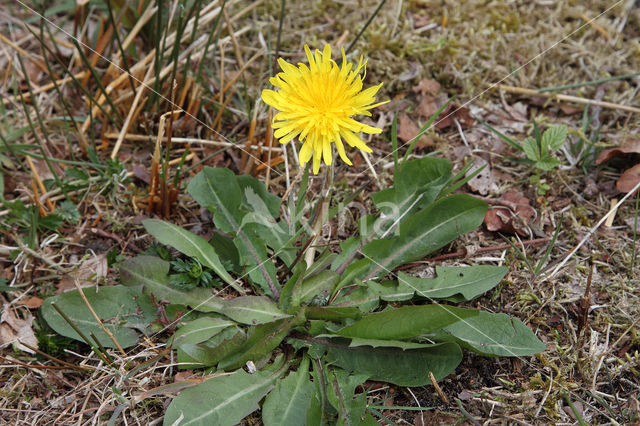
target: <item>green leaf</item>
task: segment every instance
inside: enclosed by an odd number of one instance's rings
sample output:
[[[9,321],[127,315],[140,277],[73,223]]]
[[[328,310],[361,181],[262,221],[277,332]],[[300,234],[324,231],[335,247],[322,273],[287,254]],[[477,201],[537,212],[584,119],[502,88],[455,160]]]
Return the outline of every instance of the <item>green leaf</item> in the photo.
[[[549,127],[543,134],[541,140],[541,145],[544,155],[550,150],[556,150],[562,147],[567,137],[568,131],[567,126],[563,125]]]
[[[548,155],[537,161],[536,160],[535,166],[540,169],[544,171],[548,171],[553,169],[559,165],[561,164],[560,160],[549,155]]]
[[[240,260],[248,275],[251,280],[259,285],[262,290],[268,295],[273,296],[269,282],[275,287],[277,282],[275,265],[268,255],[266,244],[260,233],[261,227],[253,223],[249,223],[240,230],[234,240],[236,246],[240,255]]]
[[[331,321],[341,321],[347,319],[351,319],[360,318],[362,314],[358,308],[352,307],[315,306],[304,306],[304,312],[307,319],[317,319]]]
[[[241,265],[238,251],[233,241],[233,238],[231,238],[218,232],[214,232],[209,242],[214,248],[219,255],[221,261],[228,271],[231,271],[239,276],[243,274],[243,269]]]
[[[184,291],[177,289],[170,284],[168,275],[169,269],[169,263],[157,257],[143,255],[123,261],[120,267],[121,281],[123,285],[131,287],[142,287],[146,292],[154,295],[157,300],[165,300],[173,304],[187,305],[196,310],[204,312],[214,312],[221,313],[223,308],[224,301],[220,298],[214,297],[211,289],[199,287],[189,291]]]
[[[191,344],[193,343],[182,343],[177,349],[178,362],[180,363],[179,368],[183,369],[198,368],[216,365],[222,359],[235,352],[245,344],[247,339],[246,333],[238,327],[229,327],[214,335],[206,342]]]
[[[398,236],[389,238],[375,240],[364,246],[362,251],[374,264],[370,272],[366,275],[365,281],[377,275],[385,275],[401,264],[420,259],[444,246],[455,239],[460,235],[473,231],[482,223],[488,206],[484,201],[462,194],[456,194],[440,200],[401,223]]]
[[[299,317],[294,317],[256,326],[250,329],[246,343],[234,353],[225,358],[218,364],[218,368],[228,371],[241,367],[248,361],[256,361],[266,356],[278,346],[287,335],[292,328],[300,324],[303,318]]]
[[[522,148],[528,159],[535,162],[540,160],[541,156],[538,145],[537,141],[531,137],[527,137],[522,144]]]
[[[338,296],[331,305],[337,307],[358,307],[364,312],[370,311],[376,308],[381,300],[391,302],[397,302],[409,300],[417,296],[432,299],[443,299],[456,302],[470,300],[489,290],[499,283],[509,269],[487,265],[477,265],[468,267],[442,267],[436,266],[436,278],[418,278],[399,272],[397,281],[386,281],[381,283],[370,281],[353,288],[346,294]]]
[[[143,303],[147,297],[125,287],[119,285],[110,287],[95,287],[82,289],[84,294],[92,308],[102,321],[105,328],[110,331],[121,346],[125,348],[135,345],[138,340],[138,333],[132,328],[143,328],[156,319],[153,310],[149,311],[150,303]],[[74,290],[55,296],[47,298],[42,305],[42,315],[51,328],[61,335],[82,341],[80,336],[57,311],[51,304],[54,304],[63,311],[88,339],[92,332],[104,347],[112,348],[116,347],[110,337],[105,333],[97,322],[78,291]],[[139,303],[146,308],[141,311]]]
[[[309,378],[309,358],[305,356],[299,366],[296,372],[292,372],[285,378],[277,381],[275,389],[266,396],[262,409],[262,420],[266,426],[277,425],[287,426],[292,425],[304,424],[306,419],[306,415],[314,390],[314,385]]]
[[[426,305],[422,306],[406,306],[366,315],[354,323],[341,329],[337,334],[346,337],[355,337],[371,339],[394,340],[411,338],[438,330],[457,321],[478,315],[478,311],[441,305]]]
[[[446,327],[441,331],[429,338],[436,341],[454,341],[475,352],[489,356],[523,356],[532,355],[543,351],[546,347],[525,324],[518,319],[512,318],[505,314],[496,314],[478,310],[478,316],[467,318],[463,321],[459,321]]]
[[[373,290],[370,283],[375,283],[376,287],[381,285],[372,281],[365,283],[361,283],[345,292],[338,295],[329,307],[356,307],[363,312],[370,312],[379,306],[380,300],[380,294]],[[386,293],[386,289],[383,291]]]
[[[319,273],[309,278],[303,279],[301,283],[293,288],[291,299],[291,305],[295,307],[299,306],[303,303],[319,306],[327,304],[332,291],[340,277],[336,272],[327,270]]]
[[[179,347],[183,344],[197,344],[208,340],[225,329],[235,324],[235,323],[221,318],[209,317],[202,317],[189,322],[180,328],[174,335],[171,341],[175,347]]]
[[[436,266],[436,278],[417,278],[401,272],[398,273],[398,293],[404,293],[399,289],[408,290],[419,296],[432,299],[447,299],[457,302],[470,300],[488,291],[500,282],[508,272],[508,268],[488,265],[477,265],[468,267],[444,267]],[[382,295],[382,300],[391,300],[388,295]]]
[[[218,376],[210,379],[199,385],[184,390],[172,401],[166,412],[163,424],[169,426],[176,424],[183,426],[192,425],[200,425],[204,426],[215,425],[234,425],[259,408],[258,403],[273,388],[276,381],[288,368],[280,362],[268,369],[251,374],[241,370],[229,375]]]
[[[243,205],[244,193],[235,175],[229,169],[205,167],[202,171],[195,176],[188,185],[188,192],[202,205],[211,211],[214,215],[214,222],[217,228],[224,232],[236,234],[234,241],[240,255],[240,262],[247,270],[250,278],[259,285],[266,294],[271,295],[271,288],[277,288],[277,280],[275,267],[267,254],[266,244],[260,234],[261,226],[252,222],[241,227],[243,218],[248,212],[247,207]]]
[[[451,177],[451,164],[448,160],[431,157],[424,158],[403,162],[395,173],[395,182],[393,187],[373,194],[372,199],[376,207],[384,214],[390,216],[390,219],[395,220],[401,215],[408,217],[414,212],[432,203],[437,197]],[[415,201],[419,197],[419,201]]]
[[[328,375],[327,397],[329,401],[339,414],[337,425],[346,425],[359,424],[366,408],[366,392],[361,392],[358,396],[354,398],[356,388],[364,383],[370,377],[366,374],[355,374],[351,375],[345,370],[333,368],[329,370]]]
[[[234,233],[238,231],[240,222],[246,212],[240,209],[242,201],[243,193],[235,175],[232,171],[226,168],[220,168],[204,167],[202,171],[195,176],[190,182],[187,188],[188,192],[194,197],[199,204],[205,207],[214,214],[214,222],[217,228],[224,232],[230,233]]]
[[[157,239],[160,243],[171,246],[186,255],[197,259],[201,264],[210,268],[228,284],[241,293],[245,292],[226,271],[215,250],[205,239],[182,228],[171,223],[156,219],[145,219],[142,223],[146,230]]]
[[[253,325],[271,322],[291,316],[279,310],[276,304],[268,298],[260,296],[242,296],[226,301],[221,313],[237,322],[244,324]]]
[[[283,222],[276,221],[275,217],[270,210],[263,199],[251,188],[246,188],[243,200],[249,212],[243,217],[241,226],[249,236],[252,232],[257,236],[264,240],[267,245],[272,248],[279,258],[281,258],[286,265],[290,265],[295,259],[296,255],[296,251],[294,247],[286,247],[291,240],[291,236],[288,231],[288,226]],[[266,192],[265,186],[261,184],[264,192]],[[247,230],[251,227],[252,231]],[[277,198],[279,208],[279,197],[278,200]]]
[[[237,181],[241,189],[245,190],[249,188],[261,199],[267,208],[269,213],[273,218],[277,218],[280,213],[280,205],[281,201],[279,197],[267,191],[266,186],[261,181],[250,175],[241,175],[237,177]],[[255,206],[252,204],[248,204],[247,206],[250,210]]]
[[[405,350],[393,347],[371,347],[367,346],[349,347],[333,340],[322,345],[327,351],[326,359],[332,364],[337,365],[350,372],[367,375],[372,380],[377,380],[391,383],[401,386],[422,386],[430,383],[429,372],[432,372],[436,379],[439,380],[445,377],[455,370],[462,358],[462,353],[459,346],[454,343],[447,343],[432,345],[424,345],[420,348],[410,349]]]
[[[404,350],[413,349],[420,349],[424,347],[424,344],[404,341],[396,340],[365,339],[359,338],[352,338],[349,347],[368,346],[375,347],[373,348],[386,347],[399,348]],[[320,337],[334,337],[329,335],[319,336]]]

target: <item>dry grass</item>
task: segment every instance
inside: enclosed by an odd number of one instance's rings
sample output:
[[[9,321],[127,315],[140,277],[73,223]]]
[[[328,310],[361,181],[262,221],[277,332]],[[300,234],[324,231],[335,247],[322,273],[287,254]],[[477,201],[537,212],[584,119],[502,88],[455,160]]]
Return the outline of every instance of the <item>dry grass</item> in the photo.
[[[542,197],[529,182],[532,168],[506,160],[516,154],[477,123],[470,128],[429,131],[429,141],[416,154],[438,150],[459,168],[472,158],[484,158],[498,176],[497,187],[486,196],[493,200],[510,189],[529,197],[541,221],[536,232],[550,237],[562,219],[562,227],[547,264],[534,276],[515,248],[445,261],[450,264],[486,261],[509,265],[510,273],[495,292],[473,302],[472,306],[518,316],[547,344],[547,351],[532,358],[486,359],[467,353],[457,372],[440,383],[448,404],[431,388],[404,389],[385,386],[370,393],[372,402],[393,398],[393,405],[436,407],[435,411],[390,410],[384,414],[396,423],[553,423],[628,424],[639,421],[640,365],[640,278],[633,224],[638,215],[633,197],[619,207],[612,226],[598,229],[554,277],[550,273],[610,209],[617,170],[592,167],[553,170],[547,177],[553,188]],[[405,111],[413,118],[423,98],[412,89],[423,79],[436,79],[447,94],[457,96],[475,115],[519,140],[532,130],[528,123],[566,123],[571,129],[579,129],[583,107],[500,92],[490,85],[497,82],[528,89],[561,86],[635,72],[640,69],[640,10],[633,1],[608,2],[603,0],[547,2],[389,0],[352,50],[369,58],[367,82],[384,81],[382,96],[394,100],[372,120],[389,127],[395,111]],[[158,109],[144,107],[151,93],[131,90],[133,82],[99,58],[96,65],[124,122],[129,115],[129,129],[109,120],[94,106],[96,121],[67,130],[57,117],[66,114],[56,89],[52,86],[39,41],[22,23],[34,14],[16,3],[0,5],[0,32],[6,39],[0,45],[0,90],[4,105],[1,134],[28,126],[24,108],[35,125],[11,143],[40,145],[44,154],[57,159],[78,161],[78,168],[94,173],[81,189],[69,187],[82,214],[78,224],[59,228],[60,238],[49,238],[52,232],[32,232],[7,222],[11,210],[3,207],[0,216],[6,229],[0,238],[2,275],[17,291],[0,294],[4,309],[11,309],[23,318],[38,311],[21,306],[19,301],[51,295],[86,254],[101,256],[112,250],[128,258],[150,243],[139,223],[149,203],[144,173],[150,165],[161,114],[171,110],[169,103],[160,101]],[[280,1],[229,1],[218,48],[203,64],[208,72],[200,85],[176,75],[178,86],[174,92],[166,77],[158,92],[198,118],[181,117],[174,122],[170,158],[177,161],[189,145],[194,173],[199,161],[261,176],[280,195],[287,189],[281,150],[268,150],[267,111],[257,100],[275,66],[266,49],[276,50]],[[171,353],[164,350],[164,335],[156,335],[127,351],[126,357],[111,350],[112,367],[80,345],[55,356],[84,370],[25,367],[17,363],[60,368],[61,363],[7,347],[1,350],[0,379],[0,419],[8,424],[90,424],[106,422],[156,424],[183,380],[202,380],[177,373]],[[377,6],[377,2],[287,2],[279,54],[292,61],[301,60],[302,45],[319,47],[325,42],[347,47]],[[2,152],[13,164],[3,163],[5,199],[21,198],[48,212],[64,197],[59,190],[39,187],[36,176],[44,180],[64,175],[65,163],[46,164],[34,157],[34,170],[26,167],[24,152]],[[339,166],[336,179],[345,193],[371,178],[379,188],[389,183],[390,144],[386,133],[371,142],[378,150],[372,160],[375,178],[364,160],[353,169]],[[601,124],[599,146],[614,144],[639,131],[640,115],[613,108],[594,108],[591,116]],[[639,77],[599,85],[564,90],[560,93],[639,107]],[[152,46],[147,33],[133,41],[139,57],[128,64],[136,78],[154,87]],[[187,196],[181,193],[167,212],[175,223],[207,223]],[[88,96],[68,81],[58,82],[72,116],[88,117]],[[481,230],[444,252],[474,245],[489,247],[505,244],[498,234]],[[102,171],[82,155],[95,142],[101,167],[109,157],[119,158],[125,169]],[[32,100],[21,101],[14,91],[29,92],[16,54],[21,54],[43,124],[36,122]],[[193,41],[185,41],[182,53],[191,50],[194,65],[205,50],[200,36],[213,25],[213,15]],[[545,254],[546,245],[519,248],[534,263]],[[73,46],[68,37],[58,32],[60,53],[69,61]],[[71,32],[73,17],[60,12],[49,19]],[[72,71],[80,81],[88,77],[81,58],[74,58]],[[92,30],[104,12],[91,10],[86,31]],[[103,281],[117,283],[117,273],[110,268]],[[99,87],[91,80],[83,83],[99,98]],[[351,215],[343,215],[343,229],[351,229]],[[291,181],[297,173],[289,150]],[[434,263],[414,269],[421,274]],[[66,75],[60,65],[55,66],[58,76]],[[264,162],[274,165],[274,170],[259,166]],[[115,43],[109,57],[119,55]],[[46,192],[48,201],[36,201]],[[202,3],[213,9],[218,2]]]

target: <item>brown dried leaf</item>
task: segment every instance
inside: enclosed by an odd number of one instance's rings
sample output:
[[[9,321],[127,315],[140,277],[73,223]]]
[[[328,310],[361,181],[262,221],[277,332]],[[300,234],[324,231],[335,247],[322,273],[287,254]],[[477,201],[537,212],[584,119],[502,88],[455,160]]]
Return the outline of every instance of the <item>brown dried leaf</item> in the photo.
[[[436,411],[422,411],[414,417],[414,426],[423,426],[441,424],[460,424],[459,419],[451,415],[442,412]]]
[[[444,129],[454,125],[454,120],[457,120],[463,129],[470,128],[474,123],[474,121],[470,114],[469,109],[465,107],[460,107],[454,103],[450,103],[440,115],[434,126],[438,129]]]
[[[427,95],[435,95],[440,92],[441,88],[440,84],[435,80],[431,79],[425,79],[420,80],[419,84],[413,87],[412,90],[415,93],[420,93],[424,96]]]
[[[603,150],[596,160],[595,163],[599,165],[610,160],[612,158],[626,154],[640,154],[640,138],[632,138],[630,137],[625,140],[621,146],[607,149]]]
[[[18,305],[24,306],[30,309],[36,309],[41,307],[44,300],[36,296],[34,296],[28,299],[16,302],[17,306]]]
[[[620,192],[627,193],[634,189],[640,181],[640,163],[625,171],[620,177],[616,183],[616,187]]]
[[[487,161],[482,158],[478,157],[474,159],[474,165],[469,170],[466,175],[468,176],[474,173],[480,168],[484,166],[484,169],[467,183],[471,190],[479,193],[482,195],[486,195],[490,192],[497,192],[498,187],[493,176],[492,171]]]
[[[414,121],[405,113],[401,113],[399,117],[398,124],[398,138],[404,142],[408,142],[412,140],[418,133],[420,129]],[[416,146],[418,148],[428,146],[432,143],[431,139],[424,135],[423,135],[418,142]]]
[[[178,372],[174,377],[174,382],[182,382],[191,379],[197,378],[199,376],[196,374],[191,370],[186,370],[184,371]]]
[[[77,280],[81,288],[87,288],[96,286],[99,280],[107,275],[108,267],[108,263],[105,253],[89,257],[80,264],[77,269],[62,277],[57,286],[56,294],[59,294],[76,289],[74,281]]]
[[[416,110],[417,114],[426,120],[430,118],[434,114],[447,102],[448,98],[448,94],[442,94],[435,96],[431,95],[427,95],[423,96]],[[444,111],[440,116],[440,118],[445,116]],[[437,120],[436,125],[437,127]]]
[[[150,175],[151,177],[149,170],[142,164],[134,164],[132,170],[134,176],[140,180],[148,185],[150,184]]]
[[[530,205],[530,200],[525,197],[521,194],[515,191],[508,191],[497,202],[495,207],[488,210],[485,216],[484,224],[489,231],[499,231],[509,233],[516,233],[522,236],[530,236],[529,226],[533,225],[537,216],[536,212]]]
[[[585,109],[584,108],[578,107],[571,105],[563,103],[558,103],[553,105],[557,106],[565,115],[571,115],[576,114],[581,112]]]
[[[501,230],[509,218],[504,216],[504,215],[501,211],[504,209],[498,208],[494,209],[489,209],[486,214],[484,220],[485,225],[489,231],[495,232],[496,231]],[[503,222],[503,216],[505,220]]]
[[[623,142],[621,146],[604,150],[598,157],[595,163],[600,164],[606,162],[615,157],[622,156],[640,155],[640,138],[630,137]],[[616,183],[616,187],[620,192],[629,193],[640,181],[640,163],[639,163],[624,172],[620,177]]]
[[[28,312],[25,320],[17,317],[14,313],[9,304],[5,304],[0,319],[0,349],[17,342],[22,342],[34,348],[38,348],[38,342],[32,328],[32,324],[34,317]],[[17,348],[23,351],[33,354],[33,351],[20,343],[17,343]]]

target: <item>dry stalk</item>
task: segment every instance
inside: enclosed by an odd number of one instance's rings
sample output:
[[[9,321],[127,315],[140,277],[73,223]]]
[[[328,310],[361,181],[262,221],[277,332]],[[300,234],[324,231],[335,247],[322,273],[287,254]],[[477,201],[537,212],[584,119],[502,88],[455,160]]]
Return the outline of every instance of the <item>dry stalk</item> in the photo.
[[[230,142],[196,138],[182,137],[172,137],[172,143],[179,143],[191,145],[192,144],[199,144],[208,146],[241,148],[241,144]],[[132,141],[149,141],[150,137],[146,135],[127,133],[124,138],[125,140]],[[119,135],[116,133],[106,133],[104,136],[109,139],[116,139]],[[272,150],[276,152],[282,151],[283,147],[263,147],[264,150]],[[243,145],[245,149],[258,149],[258,145],[252,144],[254,145]],[[166,143],[167,138],[163,136],[162,141]]]
[[[105,327],[102,321],[96,313],[89,302],[84,293],[82,288],[79,284],[78,280],[74,278],[74,284],[80,295],[96,321],[102,330],[112,341],[116,347],[122,354],[126,356],[126,353],[110,330]]]
[[[620,110],[635,113],[640,113],[640,108],[624,105],[609,102],[587,99],[569,95],[556,94],[549,92],[538,92],[537,90],[527,89],[523,88],[499,84],[496,86],[501,90],[511,93],[541,97],[552,99],[597,106],[605,108]]]

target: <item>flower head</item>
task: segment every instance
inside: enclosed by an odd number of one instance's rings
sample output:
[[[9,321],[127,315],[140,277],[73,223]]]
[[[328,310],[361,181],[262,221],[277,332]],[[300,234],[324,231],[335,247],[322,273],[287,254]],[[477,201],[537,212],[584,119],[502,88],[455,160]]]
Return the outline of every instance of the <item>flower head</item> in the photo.
[[[381,133],[381,129],[360,123],[351,117],[358,115],[372,116],[368,110],[387,102],[375,103],[375,96],[382,84],[363,89],[363,81],[366,64],[361,57],[356,68],[353,63],[347,61],[344,49],[342,49],[342,65],[338,66],[331,58],[331,47],[326,43],[322,53],[317,49],[314,53],[305,45],[309,66],[299,62],[297,67],[280,58],[278,62],[283,71],[270,79],[271,84],[280,90],[263,90],[261,97],[265,103],[280,111],[275,115],[272,126],[276,130],[274,134],[283,145],[296,137],[303,143],[299,155],[300,161],[303,166],[313,157],[313,170],[317,175],[322,158],[327,166],[332,163],[332,142],[336,145],[338,153],[345,163],[352,165],[345,152],[343,140],[350,146],[366,152],[373,152],[360,137],[359,133],[377,134]]]

